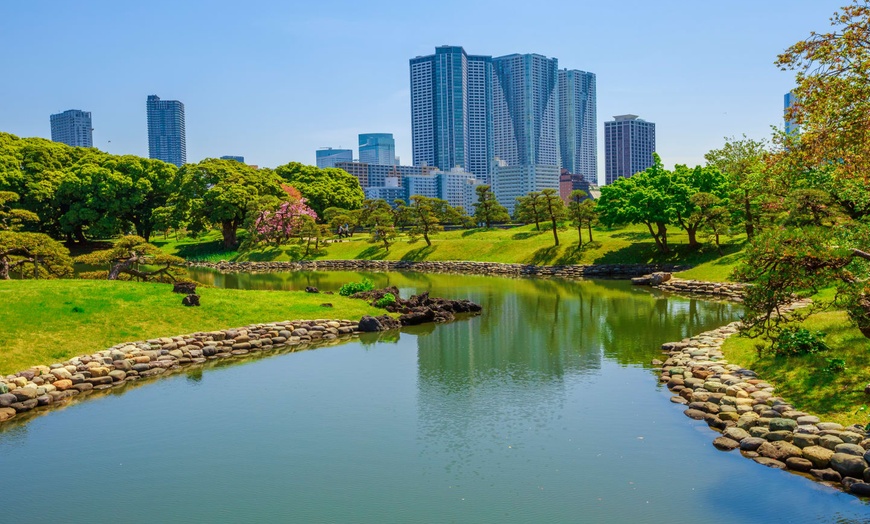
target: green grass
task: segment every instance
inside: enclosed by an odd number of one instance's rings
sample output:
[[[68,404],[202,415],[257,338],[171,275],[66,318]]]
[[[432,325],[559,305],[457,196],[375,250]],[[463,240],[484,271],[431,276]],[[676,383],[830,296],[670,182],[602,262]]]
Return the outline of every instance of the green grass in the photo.
[[[600,227],[593,230],[593,242],[589,242],[585,230],[583,246],[578,245],[576,228],[559,231],[560,245],[555,247],[552,232],[546,229],[537,232],[533,224],[505,230],[495,229],[491,230],[479,229],[448,231],[432,236],[432,246],[426,246],[422,240],[412,244],[403,235],[386,251],[382,245],[367,242],[369,234],[359,233],[352,238],[329,244],[320,259],[354,259],[430,261],[464,260],[487,262],[520,263],[543,265],[643,263],[675,263],[693,265],[709,265],[721,257],[712,245],[705,245],[695,251],[688,248],[686,234],[676,230],[669,231],[669,240],[672,250],[669,254],[659,253],[645,226],[632,226],[611,229]],[[275,247],[269,246],[239,254],[232,260],[243,261],[285,261],[300,260],[300,251],[297,245]],[[726,280],[738,252],[742,249],[743,239],[738,237],[722,246],[729,263],[711,267],[709,271],[719,280]],[[164,246],[173,253],[185,256],[182,244]]]
[[[231,260],[238,256],[238,251],[234,249],[228,249],[223,246],[223,238],[220,232],[212,230],[195,238],[188,236],[177,240],[171,235],[166,238],[159,234],[154,236],[150,239],[152,243],[168,253],[182,257],[188,260],[217,262],[221,260]],[[240,231],[240,241],[246,233]]]
[[[92,353],[122,342],[244,326],[249,324],[298,319],[334,318],[339,319],[359,319],[363,314],[383,314],[362,301],[339,296],[285,291],[252,291],[206,288],[198,289],[202,303],[201,307],[185,307],[181,305],[182,296],[171,292],[171,287],[164,284],[83,280],[0,281],[0,301],[3,305],[3,321],[0,325],[0,374],[13,373],[38,364],[48,364],[81,354]],[[325,302],[333,303],[333,308],[320,307]]]
[[[727,340],[723,348],[727,360],[758,372],[760,378],[775,384],[777,394],[787,399],[798,409],[815,414],[826,420],[848,425],[854,423],[867,424],[870,420],[870,408],[865,408],[870,402],[870,398],[864,392],[864,388],[870,380],[870,339],[865,338],[857,328],[851,325],[844,311],[830,311],[812,314],[801,325],[811,331],[821,331],[826,333],[825,341],[831,349],[823,353],[793,357],[758,356],[756,346],[761,340],[733,336]],[[846,370],[835,374],[825,370],[828,364],[827,359],[838,358],[845,360]]]

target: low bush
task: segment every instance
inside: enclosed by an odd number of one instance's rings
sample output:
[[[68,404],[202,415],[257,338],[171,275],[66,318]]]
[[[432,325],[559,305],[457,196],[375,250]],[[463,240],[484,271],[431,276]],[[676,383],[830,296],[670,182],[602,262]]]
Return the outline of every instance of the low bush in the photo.
[[[382,309],[396,302],[396,298],[394,294],[390,293],[386,293],[383,297],[374,302],[374,306]]]
[[[342,296],[350,296],[356,293],[361,292],[370,291],[374,289],[374,283],[370,280],[365,278],[360,282],[350,282],[341,286],[338,293]]]
[[[781,331],[779,335],[775,338],[771,349],[776,356],[796,356],[819,353],[830,349],[823,340],[825,333],[820,331],[812,332],[804,328],[792,327],[787,327]]]

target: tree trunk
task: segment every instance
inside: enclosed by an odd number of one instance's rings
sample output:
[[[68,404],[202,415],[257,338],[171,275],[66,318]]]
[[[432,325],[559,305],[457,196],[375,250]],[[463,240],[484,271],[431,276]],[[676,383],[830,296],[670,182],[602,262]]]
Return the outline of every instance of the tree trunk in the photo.
[[[557,223],[555,218],[551,218],[552,224],[552,230],[554,235],[555,245],[556,246],[560,245],[559,244],[559,240],[557,232]]]
[[[592,226],[591,221],[587,223],[587,227],[589,238],[589,242],[591,242],[593,241],[592,230]]]
[[[578,223],[578,237],[579,241],[578,243],[578,247],[582,247],[583,243],[582,236],[582,223]]]
[[[668,244],[667,237],[667,225],[663,222],[657,222],[657,227],[659,235],[661,242],[662,251],[665,253],[669,253],[670,251]]]
[[[222,236],[223,234],[224,247],[229,249],[235,247],[237,244],[237,233],[234,221],[222,221]]]
[[[9,269],[9,261],[8,257],[4,256],[0,256],[0,280],[10,280]]]
[[[652,223],[648,222],[646,222],[649,231],[655,242],[656,246],[660,251],[664,251],[663,247],[662,246],[661,241],[657,233],[653,230],[652,225]]]
[[[136,258],[132,257],[115,263],[114,263],[109,272],[108,276],[108,280],[117,280],[121,273],[129,270]]]
[[[424,239],[426,242],[427,246],[431,247],[431,245],[432,245],[428,235],[428,230],[426,229],[423,230],[423,235]]]
[[[745,224],[745,229],[747,236],[748,241],[753,239],[754,233],[754,218],[752,214],[751,208],[751,204],[748,190],[744,190],[744,202]]]
[[[75,238],[78,243],[85,243],[86,241],[85,237],[84,236],[83,231],[81,226],[77,226],[74,231]]]
[[[691,226],[686,228],[688,236],[689,246],[691,248],[698,248],[699,244],[696,238],[697,226]]]

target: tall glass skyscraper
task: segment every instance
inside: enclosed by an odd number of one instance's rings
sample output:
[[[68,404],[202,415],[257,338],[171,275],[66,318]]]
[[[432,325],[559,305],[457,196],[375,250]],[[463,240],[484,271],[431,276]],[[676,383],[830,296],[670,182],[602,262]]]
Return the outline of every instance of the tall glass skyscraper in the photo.
[[[463,168],[480,180],[493,185],[500,203],[512,210],[516,197],[531,191],[559,187],[560,164],[570,155],[570,169],[586,173],[593,179],[597,178],[596,139],[595,75],[579,71],[564,71],[564,81],[561,85],[557,59],[535,54],[513,54],[496,58],[480,55],[468,55],[461,46],[442,46],[432,55],[410,59],[413,164],[433,166],[443,170]],[[571,131],[563,155],[561,135],[569,127]],[[564,112],[559,110],[564,98],[567,106]],[[562,84],[568,92],[560,96]]]
[[[367,133],[365,134],[359,134],[359,161],[363,163],[381,165],[396,165],[395,145],[395,141],[391,133]]]
[[[91,113],[79,110],[68,110],[61,113],[50,115],[51,133],[52,141],[64,143],[71,146],[78,147],[93,147],[93,134]]]
[[[596,81],[595,74],[582,71],[565,69],[558,72],[559,88],[559,107],[560,111],[559,126],[561,165],[568,173],[582,175],[587,181],[597,183],[597,121],[596,98]]]
[[[793,92],[790,91],[784,95],[784,116],[785,132],[788,136],[799,132],[799,127],[795,121],[789,118],[789,110],[796,102],[796,97]]]
[[[614,116],[614,121],[605,122],[605,172],[606,184],[610,184],[620,177],[627,178],[638,172],[643,171],[653,165],[653,154],[656,150],[655,131],[655,124],[641,119],[636,115],[624,115]]]
[[[182,102],[171,100],[161,100],[157,95],[149,95],[146,100],[149,150],[149,158],[157,159],[180,166],[186,163],[186,139],[184,106]]]

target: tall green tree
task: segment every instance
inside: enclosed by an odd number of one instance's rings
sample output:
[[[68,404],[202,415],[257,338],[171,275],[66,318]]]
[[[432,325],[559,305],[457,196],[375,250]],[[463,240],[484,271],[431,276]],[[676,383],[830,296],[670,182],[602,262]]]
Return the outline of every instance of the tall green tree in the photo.
[[[433,245],[429,237],[443,231],[443,223],[459,220],[459,212],[445,200],[417,195],[413,195],[410,200],[410,204],[404,207],[404,212],[411,227],[409,231],[410,242],[415,242],[419,236],[422,236],[428,246]]]
[[[366,198],[357,178],[343,170],[335,168],[327,168],[323,169],[295,162],[290,163],[276,167],[275,172],[279,177],[298,190],[306,200],[308,205],[321,217],[324,210],[330,207],[337,207],[349,210],[359,209]]]
[[[489,185],[477,185],[475,189],[478,199],[474,205],[475,209],[474,216],[477,222],[485,224],[485,228],[491,228],[492,224],[497,223],[502,223],[510,221],[510,217],[505,207],[498,203],[495,197],[494,193]]]
[[[365,218],[365,225],[370,229],[370,236],[368,240],[371,243],[382,243],[385,250],[389,251],[390,246],[393,244],[398,236],[393,222],[393,211],[391,206],[383,199],[371,199],[364,201],[362,208],[362,214]]]
[[[659,251],[666,253],[670,252],[667,234],[667,227],[672,218],[670,190],[671,182],[670,173],[663,167],[660,156],[654,153],[654,165],[628,178],[619,178],[611,184],[602,187],[598,205],[600,220],[605,225],[627,224],[632,223],[646,225]]]
[[[189,218],[191,232],[202,232],[212,224],[220,224],[225,248],[232,248],[238,245],[237,233],[240,226],[263,209],[275,208],[288,195],[282,189],[276,176],[269,170],[259,170],[233,160],[206,159],[196,164],[186,164],[179,169],[179,190],[175,204],[181,212]]]
[[[542,206],[544,213],[544,217],[551,221],[551,227],[554,237],[554,245],[558,247],[559,243],[557,226],[559,221],[563,220],[566,215],[566,207],[557,190],[552,188],[546,188],[541,191]]]
[[[586,192],[581,190],[573,190],[569,198],[569,202],[567,208],[567,215],[571,220],[573,226],[577,227],[578,231],[578,242],[579,246],[583,246],[582,234],[582,230],[585,226],[588,230],[589,242],[593,242],[592,229],[598,219],[598,214],[595,201],[589,198]]]
[[[741,139],[727,138],[723,147],[709,151],[704,155],[708,166],[716,168],[728,176],[729,190],[728,200],[735,222],[742,223],[748,239],[752,239],[760,226],[761,208],[765,195],[765,161],[768,153],[766,142],[753,140],[744,135]]]
[[[114,173],[120,191],[107,207],[107,212],[114,214],[120,219],[131,224],[135,229],[136,233],[147,241],[157,228],[157,222],[163,218],[157,210],[168,205],[173,193],[177,171],[176,166],[160,160],[143,158],[130,155],[117,156],[109,155],[104,158],[102,166]]]
[[[517,205],[515,211],[516,219],[526,224],[534,222],[537,231],[540,231],[540,221],[544,219],[546,215],[543,194],[539,191],[531,191],[526,195],[521,197],[517,197]]]

